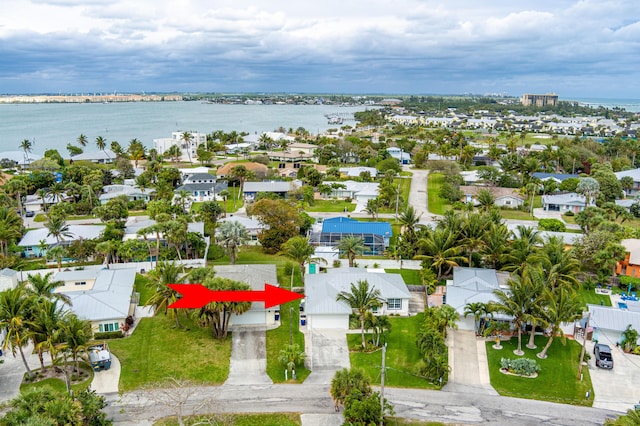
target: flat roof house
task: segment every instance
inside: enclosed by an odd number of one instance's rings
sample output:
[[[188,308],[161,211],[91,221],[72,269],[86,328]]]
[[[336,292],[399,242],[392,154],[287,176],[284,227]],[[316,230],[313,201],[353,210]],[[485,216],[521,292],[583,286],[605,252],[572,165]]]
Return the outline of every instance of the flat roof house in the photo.
[[[396,314],[406,316],[409,311],[409,302],[411,295],[403,279],[400,274],[377,273],[355,268],[339,268],[330,270],[326,273],[307,275],[305,279],[305,303],[304,312],[307,317],[307,328],[312,329],[338,329],[349,330],[349,316],[352,312],[352,308],[344,302],[336,300],[339,292],[351,292],[351,284],[356,284],[360,280],[366,280],[371,288],[380,290],[383,306],[373,312],[378,315]]]

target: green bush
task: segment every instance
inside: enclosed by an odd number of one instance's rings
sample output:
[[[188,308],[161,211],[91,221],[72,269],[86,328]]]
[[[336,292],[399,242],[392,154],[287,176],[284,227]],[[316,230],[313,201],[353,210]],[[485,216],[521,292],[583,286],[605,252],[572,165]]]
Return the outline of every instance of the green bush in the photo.
[[[546,231],[561,232],[566,232],[566,226],[561,220],[557,219],[539,219],[538,224],[539,228]]]
[[[537,361],[527,358],[521,358],[513,359],[501,358],[501,368],[506,370],[514,374],[520,375],[531,376],[540,371],[540,368],[536,362]]]
[[[120,331],[104,332],[99,332],[94,334],[94,339],[97,340],[113,339],[118,338],[122,338],[123,336],[122,331],[118,330]]]
[[[568,211],[564,213],[564,215],[570,217],[575,216],[575,213],[572,211]]]
[[[621,287],[628,287],[629,284],[636,288],[640,288],[640,278],[633,277],[629,276],[622,275],[620,276],[619,277],[619,282]]]

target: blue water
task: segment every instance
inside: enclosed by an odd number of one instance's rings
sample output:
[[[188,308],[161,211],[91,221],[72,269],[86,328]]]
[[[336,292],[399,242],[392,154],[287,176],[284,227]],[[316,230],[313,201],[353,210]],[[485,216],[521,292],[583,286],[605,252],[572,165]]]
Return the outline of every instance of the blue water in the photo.
[[[622,302],[618,302],[618,307],[621,309],[627,310],[628,309],[628,305],[627,304]]]
[[[162,102],[90,104],[0,104],[0,152],[17,150],[22,139],[35,140],[34,153],[42,155],[46,149],[57,149],[65,158],[68,154],[66,147],[69,142],[77,145],[76,140],[80,134],[86,135],[89,142],[85,152],[96,151],[95,138],[102,135],[109,143],[114,140],[126,147],[131,139],[136,138],[149,148],[153,146],[153,139],[170,137],[173,131],[189,131],[207,133],[217,130],[256,133],[274,130],[282,126],[286,129],[303,127],[313,134],[338,126],[327,124],[326,113],[350,113],[363,110],[367,107],[344,107],[325,105],[238,105],[206,104],[195,102]],[[344,125],[355,125],[355,121],[346,121]]]
[[[640,112],[640,99],[625,99],[603,98],[574,98],[572,99],[560,99],[563,100],[569,100],[576,101],[582,104],[590,106],[597,107],[602,106],[606,108],[610,108],[618,107],[623,108],[627,111],[632,112]]]

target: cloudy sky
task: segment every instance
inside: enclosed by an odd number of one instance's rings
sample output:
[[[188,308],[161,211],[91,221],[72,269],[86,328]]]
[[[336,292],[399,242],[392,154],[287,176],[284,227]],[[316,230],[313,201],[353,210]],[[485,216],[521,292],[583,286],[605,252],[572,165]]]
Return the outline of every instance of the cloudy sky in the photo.
[[[428,94],[556,92],[562,97],[607,97],[640,98],[640,6],[636,0],[306,0],[0,0],[0,93],[170,91]]]

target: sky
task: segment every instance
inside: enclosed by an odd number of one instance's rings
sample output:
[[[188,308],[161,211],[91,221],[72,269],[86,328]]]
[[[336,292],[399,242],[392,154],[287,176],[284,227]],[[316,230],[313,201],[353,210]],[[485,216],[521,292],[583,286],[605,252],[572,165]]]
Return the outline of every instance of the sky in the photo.
[[[640,6],[637,0],[321,0],[0,0],[0,93],[211,92],[241,92],[427,94],[502,93],[518,96],[524,93],[556,93],[562,98],[640,98]]]

